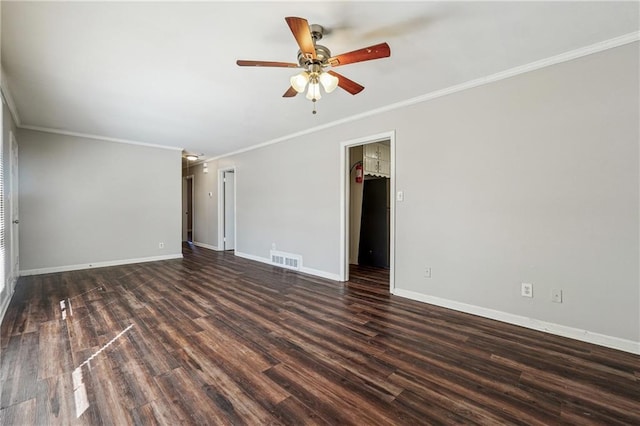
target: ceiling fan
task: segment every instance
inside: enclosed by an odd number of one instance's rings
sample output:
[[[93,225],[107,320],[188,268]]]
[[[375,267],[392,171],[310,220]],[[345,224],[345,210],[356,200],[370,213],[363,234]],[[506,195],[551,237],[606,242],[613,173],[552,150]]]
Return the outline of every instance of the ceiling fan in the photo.
[[[240,66],[303,68],[302,72],[290,78],[291,85],[282,97],[293,97],[302,92],[308,87],[306,98],[314,102],[313,114],[316,113],[315,102],[321,98],[320,88],[321,84],[326,93],[332,92],[337,86],[354,95],[360,93],[365,87],[332,70],[324,69],[360,62],[383,58],[390,56],[390,47],[386,42],[334,56],[327,47],[316,43],[323,38],[324,28],[318,24],[309,25],[307,19],[296,17],[286,17],[285,19],[295,38],[300,48],[297,63],[268,61],[240,60],[235,61]]]

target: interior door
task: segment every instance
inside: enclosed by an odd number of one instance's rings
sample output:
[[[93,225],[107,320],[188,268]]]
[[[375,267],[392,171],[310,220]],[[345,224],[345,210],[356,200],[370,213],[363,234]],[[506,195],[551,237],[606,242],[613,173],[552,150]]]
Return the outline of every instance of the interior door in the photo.
[[[10,276],[12,285],[15,285],[15,281],[19,275],[19,190],[18,181],[19,176],[18,167],[18,145],[14,135],[11,132],[10,143],[10,176],[11,178],[9,200],[10,206],[10,212],[11,234],[10,238],[11,258],[11,265]]]
[[[224,250],[235,250],[235,175],[234,171],[224,171],[224,186],[223,184],[224,191]]]

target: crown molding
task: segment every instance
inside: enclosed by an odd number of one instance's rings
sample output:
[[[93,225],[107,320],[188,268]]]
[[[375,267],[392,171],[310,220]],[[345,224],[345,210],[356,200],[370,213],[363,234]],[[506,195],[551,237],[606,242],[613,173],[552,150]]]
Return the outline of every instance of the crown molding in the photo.
[[[112,142],[154,148],[165,149],[169,150],[182,151],[183,148],[148,143],[124,139],[107,137],[96,135],[77,132],[66,131],[58,129],[38,126],[26,125],[22,125],[18,128],[24,129],[48,133],[91,139],[96,140]]]
[[[635,42],[640,41],[640,30],[624,35],[549,57],[544,59],[496,73],[488,76],[472,80],[456,85],[385,106],[348,117],[271,140],[225,154],[209,158],[202,161],[212,161],[250,151],[323,130],[379,114],[435,99],[466,90],[495,82],[540,69],[611,49]]]
[[[0,82],[0,92],[3,100],[6,104],[13,119],[16,125],[16,126],[20,127],[21,123],[17,108],[14,101],[10,91],[8,83],[6,79],[6,73],[3,66],[0,71],[1,75]]]
[[[182,147],[175,147],[153,144],[130,140],[117,138],[113,138],[90,134],[66,131],[58,129],[39,126],[35,126],[22,124],[14,101],[10,91],[8,82],[5,77],[6,73],[2,66],[0,80],[0,93],[10,112],[17,127],[23,129],[70,136],[80,137],[90,139],[106,141],[155,148],[182,151]]]
[[[637,31],[597,43],[503,71],[419,96],[354,115],[277,138],[224,154],[196,161],[199,163],[217,160],[268,146],[365,118],[438,98],[498,81],[536,70],[576,59],[631,43],[640,41],[640,31]],[[75,132],[65,131],[53,128],[27,125],[22,125],[12,98],[10,94],[4,71],[2,70],[1,88],[3,96],[18,128],[77,137],[156,148],[183,151],[183,148],[153,144],[136,141]]]

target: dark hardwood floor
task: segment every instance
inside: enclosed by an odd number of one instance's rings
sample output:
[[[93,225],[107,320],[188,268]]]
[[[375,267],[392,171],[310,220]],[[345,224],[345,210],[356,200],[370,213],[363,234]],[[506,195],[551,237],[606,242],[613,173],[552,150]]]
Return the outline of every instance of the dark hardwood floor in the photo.
[[[21,278],[1,327],[1,424],[164,424],[251,425],[274,424],[349,424],[366,425],[389,424],[640,424],[640,357],[396,297],[388,294],[388,279],[368,277],[366,271],[353,269],[349,283],[337,283],[242,259],[226,253],[186,246],[184,259]]]

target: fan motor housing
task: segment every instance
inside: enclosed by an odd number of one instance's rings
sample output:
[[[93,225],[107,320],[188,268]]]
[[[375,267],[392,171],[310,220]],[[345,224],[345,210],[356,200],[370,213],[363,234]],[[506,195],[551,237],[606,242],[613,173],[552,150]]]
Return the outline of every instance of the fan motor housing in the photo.
[[[309,59],[300,51],[298,51],[298,62],[302,67],[306,67],[311,64],[316,63],[325,66],[328,64],[328,59],[331,58],[331,54],[330,50],[326,47],[321,45],[315,45],[316,55],[317,59]]]

